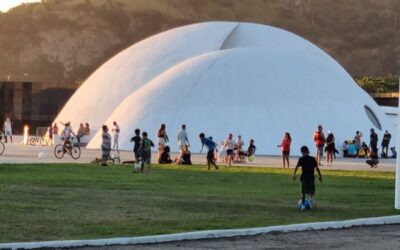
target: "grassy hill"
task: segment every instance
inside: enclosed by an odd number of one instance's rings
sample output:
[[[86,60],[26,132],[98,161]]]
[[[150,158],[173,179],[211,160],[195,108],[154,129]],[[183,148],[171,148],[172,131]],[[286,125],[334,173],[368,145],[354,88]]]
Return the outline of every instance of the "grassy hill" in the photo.
[[[398,74],[400,70],[400,1],[395,0],[223,0],[42,0],[42,3],[26,4],[15,8],[6,13],[0,13],[0,79],[22,80],[71,83],[83,81],[98,67],[113,55],[136,42],[154,34],[182,25],[204,21],[221,20],[230,20],[262,23],[286,29],[304,37],[322,48],[335,58],[354,76]]]

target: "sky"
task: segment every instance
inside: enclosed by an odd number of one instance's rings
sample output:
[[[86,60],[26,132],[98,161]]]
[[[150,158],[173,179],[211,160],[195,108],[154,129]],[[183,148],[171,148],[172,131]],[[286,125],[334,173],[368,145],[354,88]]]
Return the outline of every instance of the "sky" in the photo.
[[[40,0],[0,0],[0,11],[7,12],[9,9],[14,7],[22,3],[35,2],[40,2]]]

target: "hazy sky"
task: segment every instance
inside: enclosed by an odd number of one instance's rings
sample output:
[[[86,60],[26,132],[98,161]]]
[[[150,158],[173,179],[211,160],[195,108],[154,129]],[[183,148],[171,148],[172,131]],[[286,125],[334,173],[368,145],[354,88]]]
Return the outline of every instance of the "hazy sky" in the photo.
[[[40,2],[40,0],[0,0],[0,10],[4,12],[8,11],[9,9],[18,5],[22,3],[33,2]]]

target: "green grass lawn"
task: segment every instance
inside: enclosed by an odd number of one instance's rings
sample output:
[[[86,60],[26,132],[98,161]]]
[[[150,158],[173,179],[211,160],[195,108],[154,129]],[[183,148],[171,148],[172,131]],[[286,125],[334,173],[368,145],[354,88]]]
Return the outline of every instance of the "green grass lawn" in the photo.
[[[294,183],[290,178],[294,169],[288,170],[269,168],[236,168],[208,171],[202,166],[183,167],[171,166],[154,166],[150,174],[132,174],[129,166],[102,167],[88,164],[29,164],[17,165],[5,164],[0,166],[0,242],[103,238],[121,236],[149,235],[211,229],[222,229],[265,226],[320,221],[326,221],[399,214],[393,207],[394,191],[394,173],[381,172],[339,171],[323,171],[324,179],[322,184],[317,183],[317,209],[300,212],[296,206],[299,199],[299,182]]]

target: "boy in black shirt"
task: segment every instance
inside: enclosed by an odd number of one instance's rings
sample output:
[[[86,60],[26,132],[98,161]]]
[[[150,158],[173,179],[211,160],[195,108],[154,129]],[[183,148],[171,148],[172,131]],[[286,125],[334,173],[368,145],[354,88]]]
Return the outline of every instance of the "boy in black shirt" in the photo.
[[[318,173],[320,182],[322,182],[322,177],[319,167],[318,169],[318,164],[314,157],[309,156],[309,150],[307,146],[302,146],[301,149],[302,157],[299,159],[294,171],[293,178],[294,182],[296,179],[296,174],[298,167],[302,167],[302,172],[300,180],[301,182],[301,196],[302,204],[301,209],[304,210],[305,208],[305,198],[306,194],[310,195],[310,199],[314,196],[315,192],[314,173],[314,169],[316,169]]]
[[[138,163],[139,159],[139,151],[141,140],[140,133],[140,129],[135,129],[135,136],[131,138],[130,142],[134,142],[134,145],[133,150],[135,158],[135,162]]]

